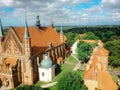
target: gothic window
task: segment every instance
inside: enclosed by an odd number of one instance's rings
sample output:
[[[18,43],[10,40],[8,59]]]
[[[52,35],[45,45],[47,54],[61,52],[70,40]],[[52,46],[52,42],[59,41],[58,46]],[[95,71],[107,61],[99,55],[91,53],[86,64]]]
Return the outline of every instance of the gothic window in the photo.
[[[6,53],[10,54],[11,52],[11,48],[10,50],[11,45],[9,43],[7,49]]]
[[[26,72],[26,62],[24,60],[23,64],[24,72]]]
[[[44,72],[42,72],[42,76],[44,76]]]
[[[17,46],[14,42],[14,50],[15,54],[19,54],[19,51]]]

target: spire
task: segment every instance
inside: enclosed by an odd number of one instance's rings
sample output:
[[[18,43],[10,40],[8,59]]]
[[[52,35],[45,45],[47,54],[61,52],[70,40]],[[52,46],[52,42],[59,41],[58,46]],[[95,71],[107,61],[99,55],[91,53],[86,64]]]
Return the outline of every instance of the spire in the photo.
[[[61,27],[60,34],[63,34],[62,25],[61,23]]]
[[[54,28],[53,18],[51,18],[51,26]]]
[[[24,38],[27,38],[25,39],[29,38],[30,38],[30,37],[27,24],[26,15],[25,16],[25,27]]]
[[[62,27],[62,23],[61,25],[60,35],[60,39],[63,44],[64,41],[64,37]]]
[[[36,16],[36,26],[40,28],[41,25],[40,24],[39,16]]]
[[[0,37],[3,37],[3,31],[1,19],[0,20]]]

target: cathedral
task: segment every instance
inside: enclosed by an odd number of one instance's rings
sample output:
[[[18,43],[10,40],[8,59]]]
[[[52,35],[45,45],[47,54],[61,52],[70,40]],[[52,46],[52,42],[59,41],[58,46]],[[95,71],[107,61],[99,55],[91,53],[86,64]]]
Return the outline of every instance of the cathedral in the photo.
[[[3,35],[3,30],[1,20],[0,23],[0,87],[4,86],[13,88],[21,84],[33,85],[36,82],[40,79],[41,81],[41,75],[38,74],[42,73],[40,71],[47,67],[51,72],[55,72],[54,71],[52,64],[53,61],[53,64],[60,64],[64,63],[64,59],[68,53],[69,51],[67,48],[66,42],[66,38],[63,33],[62,28],[59,34],[53,25],[46,27],[42,27],[40,23],[39,16],[36,17],[36,22],[35,26],[28,26],[27,23],[27,19],[25,22],[25,27],[10,27],[6,35]],[[48,57],[47,61],[46,60],[40,61],[42,60],[44,55],[48,55],[45,57]],[[42,66],[40,65],[44,66],[42,68],[38,68]],[[52,61],[48,60],[51,59]],[[47,65],[49,64],[50,62],[50,65]]]

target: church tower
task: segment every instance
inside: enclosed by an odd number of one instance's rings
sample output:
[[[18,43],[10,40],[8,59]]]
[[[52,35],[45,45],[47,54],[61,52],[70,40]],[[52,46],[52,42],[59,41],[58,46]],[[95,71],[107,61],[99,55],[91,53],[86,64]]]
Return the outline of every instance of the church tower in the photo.
[[[2,43],[3,35],[3,31],[1,19],[0,20],[0,53],[2,53]]]
[[[64,34],[62,28],[62,24],[61,26],[60,35],[60,39],[63,44],[64,42]]]
[[[36,16],[36,26],[39,28],[41,28],[40,19],[39,21],[39,16]]]
[[[30,43],[31,41],[28,29],[27,22],[28,21],[25,21],[26,25],[25,26],[24,39],[25,51],[25,55],[29,57],[31,54],[31,44]]]
[[[26,19],[25,23],[25,27],[24,36],[24,40],[25,54],[25,58],[23,63],[24,77],[24,81],[23,79],[24,84],[32,85],[33,83],[33,70],[31,58],[31,40],[28,28],[27,21]]]

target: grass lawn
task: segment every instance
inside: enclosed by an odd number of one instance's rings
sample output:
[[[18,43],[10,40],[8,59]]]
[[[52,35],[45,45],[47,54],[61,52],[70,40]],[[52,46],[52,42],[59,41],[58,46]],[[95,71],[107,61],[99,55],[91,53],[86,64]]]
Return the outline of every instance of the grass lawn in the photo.
[[[57,90],[57,85],[47,88],[43,89],[45,90]]]
[[[61,65],[61,72],[57,75],[53,81],[57,81],[67,72],[73,71],[72,70],[74,66],[69,64],[64,63],[66,64]]]
[[[77,59],[76,61],[75,59],[71,54],[70,56],[65,59],[67,60],[73,64],[74,64],[74,65],[78,63]]]
[[[72,71],[74,67],[74,65],[78,63],[78,61],[74,59],[75,58],[71,55],[67,58],[65,59],[72,63],[73,64],[68,64],[66,63],[62,64],[60,68],[61,68],[61,72],[58,74],[56,76],[52,82],[58,81],[63,75],[64,77],[64,74],[68,72],[72,72]],[[51,83],[49,82],[46,83],[46,82],[39,81],[35,84],[33,85],[36,86],[40,87],[41,85]],[[44,89],[47,90],[57,90],[57,85],[51,87]],[[83,76],[83,71],[80,71],[80,76]]]
[[[57,81],[63,76],[64,76],[65,73],[72,71],[72,70],[74,66],[69,64],[63,63],[65,64],[61,65],[61,72],[58,74],[57,75],[52,82]],[[34,86],[40,86],[44,84],[48,84],[45,82],[38,81]],[[57,86],[56,85],[45,89],[46,90],[57,90]],[[48,83],[50,83],[49,81]]]
[[[69,64],[64,63],[66,64],[61,65],[61,72],[58,74],[57,75],[52,82],[57,81],[67,72],[73,71],[72,70],[74,66]],[[45,82],[39,81],[33,86],[40,86],[44,84],[48,84]],[[51,88],[55,88],[57,87],[53,86],[48,89],[52,90],[56,90],[57,89],[53,89]],[[50,83],[49,81],[48,83]]]
[[[120,78],[116,75],[111,74],[112,78],[115,82],[118,82],[116,81]]]
[[[44,84],[51,83],[49,82],[45,82],[39,81],[35,84],[33,85],[36,86],[40,86]]]

